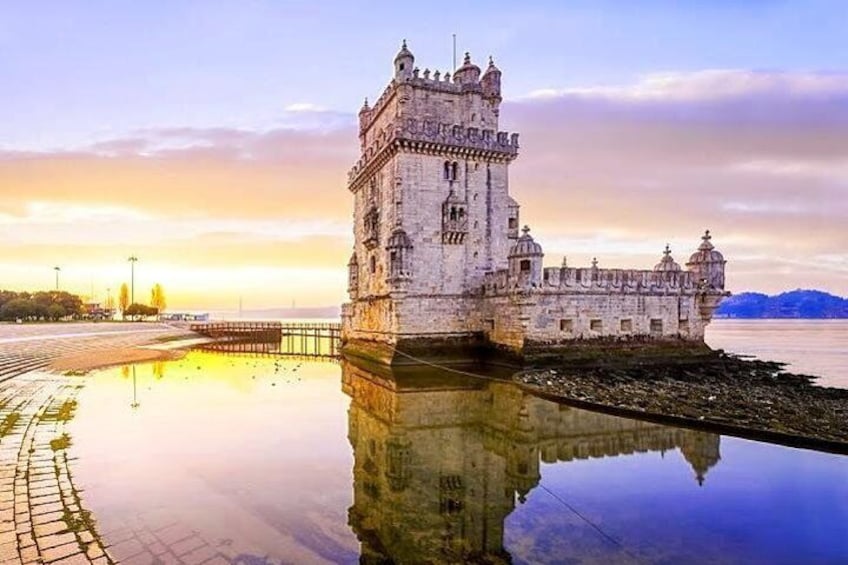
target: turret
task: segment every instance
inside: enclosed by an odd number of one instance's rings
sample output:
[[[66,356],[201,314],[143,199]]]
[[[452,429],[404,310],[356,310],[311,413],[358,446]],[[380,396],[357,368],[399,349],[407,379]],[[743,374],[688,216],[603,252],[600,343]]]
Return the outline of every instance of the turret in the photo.
[[[470,54],[466,52],[462,66],[454,72],[453,78],[455,83],[463,85],[472,85],[478,83],[480,76],[480,68],[471,62]]]
[[[656,272],[668,273],[669,272],[679,272],[682,270],[680,265],[676,263],[671,255],[670,246],[667,244],[663,252],[663,256],[658,264],[655,265],[654,270]]]
[[[716,250],[711,242],[710,230],[706,230],[701,243],[698,249],[690,258],[686,265],[689,270],[694,273],[699,285],[705,290],[723,290],[725,283],[725,266],[726,262],[720,252]]]
[[[490,57],[488,66],[481,80],[484,97],[491,99],[497,103],[501,103],[501,72],[494,64],[492,57]]]
[[[395,79],[399,81],[407,80],[412,78],[414,67],[414,57],[407,47],[406,40],[403,40],[401,49],[396,56],[394,60],[395,74]]]
[[[358,114],[359,118],[360,135],[364,134],[370,122],[371,110],[367,98],[365,98],[363,105],[360,109]]]
[[[529,233],[530,228],[526,226],[522,230],[523,234],[510,249],[508,257],[509,269],[509,275],[511,282],[511,286],[517,286],[524,289],[541,286],[543,254],[541,245],[537,243]]]

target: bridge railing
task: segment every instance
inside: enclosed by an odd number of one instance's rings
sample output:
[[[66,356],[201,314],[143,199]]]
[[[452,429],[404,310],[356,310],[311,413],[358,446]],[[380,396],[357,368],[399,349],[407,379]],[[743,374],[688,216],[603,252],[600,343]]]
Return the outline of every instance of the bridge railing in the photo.
[[[190,327],[192,331],[225,343],[233,343],[274,344],[280,348],[273,353],[281,355],[295,355],[321,357],[339,357],[341,334],[341,324],[328,322],[290,322],[268,321],[222,321],[216,322],[193,323]]]

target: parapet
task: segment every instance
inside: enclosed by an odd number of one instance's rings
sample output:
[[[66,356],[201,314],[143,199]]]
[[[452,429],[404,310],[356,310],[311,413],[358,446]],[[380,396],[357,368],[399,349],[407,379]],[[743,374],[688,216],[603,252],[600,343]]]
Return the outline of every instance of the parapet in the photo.
[[[541,283],[532,288],[539,292],[606,293],[629,294],[661,294],[694,293],[700,290],[696,275],[689,271],[667,272],[657,272],[652,270],[584,268],[558,267],[545,267]],[[490,296],[503,295],[528,289],[513,287],[508,270],[504,269],[485,275],[482,294]]]
[[[432,120],[422,120],[408,118],[394,120],[378,133],[369,147],[365,148],[361,157],[348,173],[348,185],[352,190],[357,180],[383,150],[396,144],[420,150],[435,149],[452,149],[470,155],[483,155],[510,160],[517,156],[519,147],[519,134],[437,122]]]

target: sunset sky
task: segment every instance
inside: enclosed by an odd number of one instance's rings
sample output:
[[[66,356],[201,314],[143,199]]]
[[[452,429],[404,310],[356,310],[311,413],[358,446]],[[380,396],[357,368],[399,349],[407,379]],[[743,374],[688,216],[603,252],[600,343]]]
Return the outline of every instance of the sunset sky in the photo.
[[[728,289],[774,292],[802,287],[848,295],[848,10],[842,1],[413,2],[243,2],[22,1],[0,5],[0,289],[52,289],[55,265],[61,266],[61,288],[101,299],[129,279],[128,256],[137,255],[137,295],[159,282],[166,288],[171,309],[236,308],[242,296],[245,308],[333,305],[345,299],[346,268],[352,241],[352,198],[345,188],[347,170],[359,156],[355,117],[365,95],[374,100],[387,84],[401,39],[406,38],[420,68],[451,70],[451,33],[479,65],[491,54],[505,76],[500,128],[521,133],[521,154],[511,167],[511,191],[551,264],[587,265],[594,255],[604,267],[652,267],[668,241],[678,262],[685,262],[706,227],[728,260]]]

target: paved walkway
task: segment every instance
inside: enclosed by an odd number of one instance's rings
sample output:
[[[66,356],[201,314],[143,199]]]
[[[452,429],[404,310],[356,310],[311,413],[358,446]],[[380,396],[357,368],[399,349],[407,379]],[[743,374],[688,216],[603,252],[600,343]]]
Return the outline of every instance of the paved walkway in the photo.
[[[70,439],[65,430],[65,424],[73,418],[76,407],[75,397],[85,382],[78,378],[37,370],[64,355],[104,348],[142,345],[158,338],[186,334],[184,330],[161,324],[98,324],[0,325],[0,564],[106,564],[118,562],[115,552],[123,559],[122,551],[114,552],[99,535],[94,517],[85,509],[81,495],[74,485],[69,453]],[[147,563],[184,562],[179,560],[159,559],[147,553]]]
[[[34,324],[28,325],[0,324],[0,382],[12,377],[34,370],[46,367],[51,361],[64,355],[105,348],[130,347],[147,343],[157,338],[173,336],[187,333],[185,330],[164,324],[114,323],[62,323],[60,324]]]

